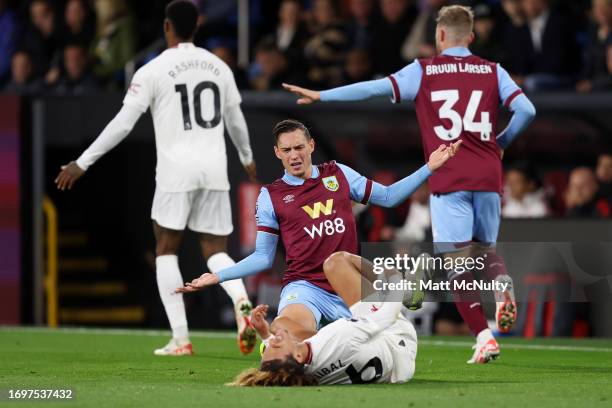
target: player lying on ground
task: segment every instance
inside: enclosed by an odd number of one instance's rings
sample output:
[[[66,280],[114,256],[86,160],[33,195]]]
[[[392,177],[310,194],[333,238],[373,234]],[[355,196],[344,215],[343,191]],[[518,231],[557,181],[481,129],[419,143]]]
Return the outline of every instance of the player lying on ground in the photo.
[[[328,323],[351,315],[342,298],[338,296],[326,278],[323,268],[324,261],[335,252],[344,251],[354,254],[358,253],[358,245],[355,221],[352,210],[352,201],[372,204],[387,207],[397,206],[408,198],[435,171],[445,164],[458,150],[461,142],[452,143],[448,146],[440,145],[429,157],[429,162],[411,175],[389,186],[384,186],[366,178],[347,166],[333,162],[312,166],[312,154],[316,143],[303,123],[293,120],[284,120],[276,125],[273,131],[275,155],[282,163],[285,170],[284,177],[262,188],[257,201],[257,221],[258,231],[254,253],[233,266],[214,274],[205,274],[177,289],[178,292],[192,292],[214,284],[248,276],[270,268],[274,262],[279,235],[282,239],[286,252],[287,269],[283,276],[279,315],[295,326],[293,332],[315,332],[323,317]]]
[[[70,189],[89,167],[126,137],[143,113],[150,108],[154,124],[157,155],[156,185],[151,214],[156,242],[156,277],[160,296],[174,336],[165,347],[155,350],[155,355],[189,355],[193,353],[182,295],[174,293],[174,289],[183,282],[179,268],[177,254],[186,226],[198,234],[202,252],[209,270],[214,273],[235,263],[227,253],[227,236],[233,231],[224,132],[225,126],[238,151],[242,164],[252,180],[257,178],[246,123],[240,107],[241,99],[231,69],[220,59],[206,50],[194,46],[192,42],[197,23],[198,11],[189,0],[176,0],[167,5],[164,29],[168,49],[136,72],[124,100],[122,109],[92,144],[77,160],[63,166],[55,182],[60,190]],[[252,307],[241,279],[221,284],[233,301],[236,315],[240,351],[245,354],[251,353],[257,338],[248,318]]]
[[[508,74],[500,65],[472,55],[468,48],[473,40],[473,14],[470,8],[459,6],[448,6],[441,9],[438,15],[436,31],[436,44],[439,55],[429,58],[417,60],[387,78],[363,82],[321,92],[286,84],[285,88],[299,96],[297,104],[307,104],[319,101],[356,101],[378,96],[388,96],[395,103],[405,100],[414,100],[426,158],[443,141],[463,140],[465,145],[454,161],[430,178],[429,186],[431,191],[430,204],[433,239],[438,252],[457,257],[487,255],[486,277],[512,284],[503,259],[494,253],[500,222],[500,203],[502,172],[501,159],[503,150],[523,131],[535,116],[535,108]],[[488,328],[478,292],[455,292],[454,297],[458,310],[476,337],[473,356],[467,363],[485,363],[499,355],[499,346]],[[509,332],[517,316],[513,290],[496,293],[497,306],[496,315],[498,329],[502,332]],[[500,103],[509,108],[513,114],[508,126],[496,136],[498,109]],[[474,280],[471,272],[460,273],[449,269],[449,279]]]
[[[414,374],[417,349],[417,338],[413,325],[401,314],[402,302],[390,300],[376,303],[359,301],[366,290],[372,288],[371,282],[382,277],[371,274],[371,264],[358,256],[343,252],[332,254],[324,264],[325,275],[332,286],[350,308],[352,314],[350,318],[339,319],[307,337],[295,336],[282,320],[276,319],[270,327],[266,321],[267,305],[260,305],[255,308],[252,316],[253,324],[267,344],[259,369],[247,369],[236,378],[233,385],[250,386],[385,383],[399,383],[409,381]],[[390,271],[385,278],[390,282],[398,281],[402,278],[396,271]]]

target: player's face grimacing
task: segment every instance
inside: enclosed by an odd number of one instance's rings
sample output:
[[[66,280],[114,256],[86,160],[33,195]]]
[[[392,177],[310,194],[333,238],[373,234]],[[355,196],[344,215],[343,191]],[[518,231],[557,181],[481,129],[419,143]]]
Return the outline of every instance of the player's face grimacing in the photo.
[[[262,355],[262,362],[273,360],[285,360],[289,356],[293,356],[296,349],[297,342],[289,333],[286,329],[278,331],[269,341],[268,345]]]
[[[309,178],[311,174],[312,153],[314,149],[314,139],[308,139],[301,129],[297,129],[290,132],[284,133],[279,136],[277,144],[274,148],[276,156],[281,160],[286,171],[293,176],[305,179]]]

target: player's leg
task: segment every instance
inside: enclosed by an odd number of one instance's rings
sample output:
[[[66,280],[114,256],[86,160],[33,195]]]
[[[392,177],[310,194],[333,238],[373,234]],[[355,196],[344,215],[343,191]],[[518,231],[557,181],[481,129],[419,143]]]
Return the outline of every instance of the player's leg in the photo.
[[[233,230],[231,215],[231,205],[228,191],[198,190],[192,198],[192,204],[188,224],[189,229],[198,233],[202,253],[210,273],[216,273],[235,264],[234,260],[227,254],[227,237]],[[252,307],[244,285],[241,279],[237,279],[221,283],[222,287],[230,297],[234,306],[238,332],[238,342],[240,350],[244,355],[253,351],[256,341],[256,335],[249,318]]]
[[[188,326],[183,298],[182,294],[175,293],[174,289],[183,282],[179,267],[177,254],[182,238],[183,231],[166,229],[153,220],[153,226],[156,243],[156,277],[159,293],[171,327],[173,339],[165,347],[155,350],[155,355],[191,355],[193,352],[188,333]]]
[[[250,321],[250,314],[252,309],[252,305],[249,299],[242,279],[236,279],[221,283],[222,287],[229,296],[233,303],[238,332],[237,339],[240,351],[244,354],[248,354],[252,352],[256,344],[256,333]],[[199,233],[199,240],[203,256],[207,261],[207,267],[211,273],[216,273],[235,264],[234,260],[227,254],[227,237],[209,234]]]
[[[156,242],[156,278],[160,296],[173,333],[173,338],[165,347],[155,350],[155,355],[185,355],[192,354],[192,349],[188,334],[188,327],[182,294],[177,294],[173,291],[184,282],[180,272],[177,255],[189,211],[189,192],[172,193],[164,192],[156,189],[153,202],[151,217],[153,221],[153,229]]]
[[[470,243],[472,239],[474,225],[473,192],[461,191],[452,193],[431,196],[430,201],[434,246],[437,252],[443,253],[445,257],[456,258],[469,256],[471,254]],[[477,346],[484,341],[484,345],[492,337],[485,317],[479,292],[472,290],[453,290],[453,299],[459,313],[477,340]],[[453,288],[458,284],[472,282],[474,277],[471,271],[456,268],[446,272]],[[467,362],[475,362],[474,357]]]
[[[301,280],[291,282],[284,286],[281,292],[278,308],[278,315],[271,326],[280,325],[285,328],[298,340],[303,340],[316,332],[321,321],[322,315],[319,305],[325,291],[306,281]]]
[[[486,278],[506,285],[507,290],[495,291],[496,309],[496,322],[499,331],[505,333],[510,331],[517,318],[517,307],[514,294],[512,279],[508,273],[503,258],[496,253],[495,245],[499,230],[501,211],[500,195],[493,192],[477,192],[474,198],[475,215],[476,213],[474,236],[478,241],[474,246],[473,256],[482,256],[486,259],[484,273]]]

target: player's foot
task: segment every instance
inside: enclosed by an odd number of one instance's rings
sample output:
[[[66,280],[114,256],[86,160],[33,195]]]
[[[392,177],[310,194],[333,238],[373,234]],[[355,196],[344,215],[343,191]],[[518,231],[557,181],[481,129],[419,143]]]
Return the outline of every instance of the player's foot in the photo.
[[[498,276],[495,280],[500,283],[508,284],[506,291],[495,291],[496,309],[496,321],[498,330],[502,333],[506,333],[510,331],[517,319],[517,307],[514,294],[512,278],[508,274]]]
[[[172,338],[168,344],[162,348],[154,350],[154,354],[160,356],[183,356],[188,355],[190,356],[194,354],[193,348],[191,344],[188,339],[182,341],[174,338]]]
[[[240,352],[245,355],[249,354],[254,350],[257,340],[257,333],[250,320],[250,316],[252,308],[251,302],[247,300],[238,303],[235,307],[238,334],[237,338]]]
[[[472,347],[475,351],[471,359],[466,362],[469,364],[485,364],[499,357],[500,353],[500,348],[498,343],[494,338],[490,338],[489,340],[482,344],[477,343]]]
[[[426,253],[424,253],[418,256],[421,260],[415,269],[414,273],[408,273],[405,275],[405,279],[415,283],[414,290],[408,291],[403,301],[403,305],[408,309],[414,311],[420,309],[425,298],[425,293],[421,286],[421,282],[426,282],[431,279],[430,272],[428,268],[430,255]]]

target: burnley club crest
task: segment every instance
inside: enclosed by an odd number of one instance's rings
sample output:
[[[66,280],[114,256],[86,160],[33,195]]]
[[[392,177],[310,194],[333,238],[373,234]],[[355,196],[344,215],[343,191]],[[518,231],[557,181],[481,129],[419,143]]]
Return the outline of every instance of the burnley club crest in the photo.
[[[339,187],[339,184],[336,178],[336,176],[329,176],[331,177],[326,177],[322,179],[323,184],[327,190],[334,192],[337,191]]]

